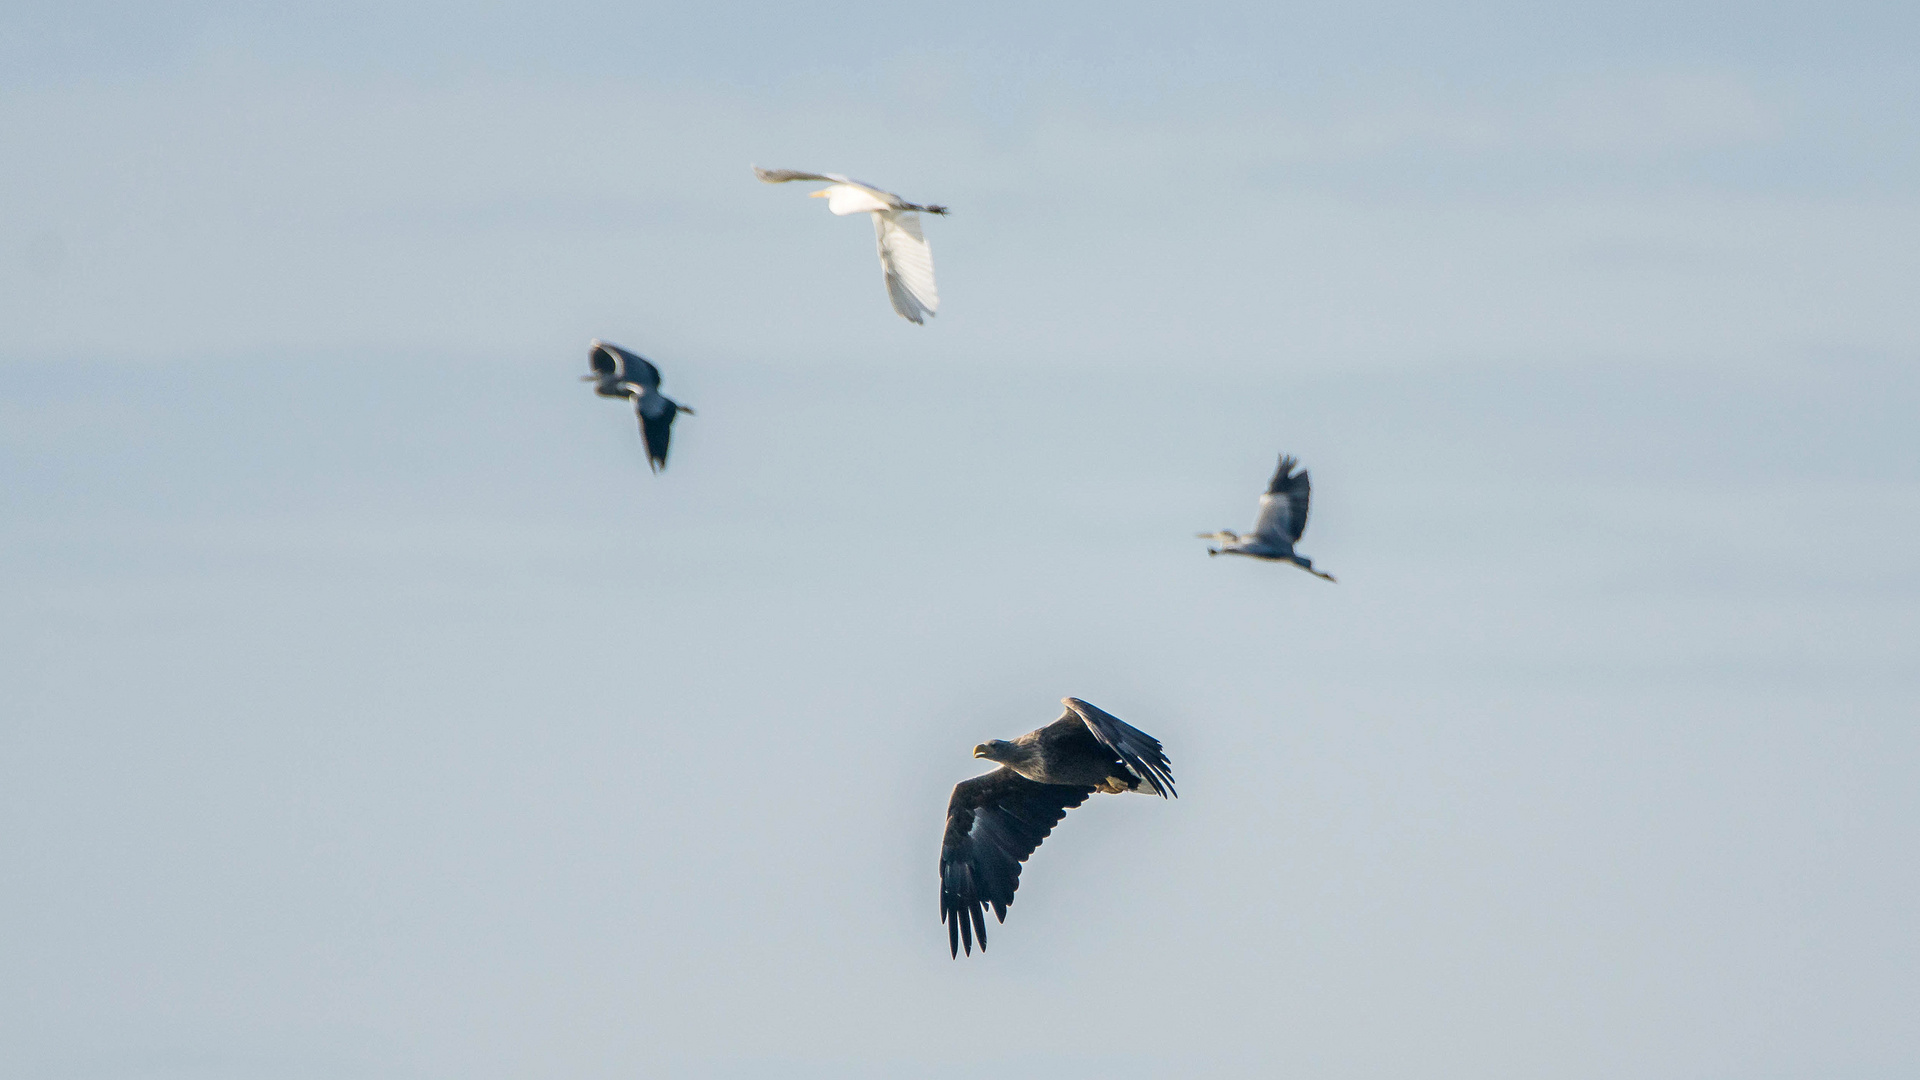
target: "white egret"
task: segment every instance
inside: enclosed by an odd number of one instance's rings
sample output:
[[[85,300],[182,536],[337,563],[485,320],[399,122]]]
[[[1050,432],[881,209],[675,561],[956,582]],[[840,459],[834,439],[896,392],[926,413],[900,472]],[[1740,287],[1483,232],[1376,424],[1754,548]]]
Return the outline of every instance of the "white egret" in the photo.
[[[891,193],[838,174],[818,174],[788,170],[769,170],[754,166],[755,175],[763,182],[819,181],[831,185],[809,195],[827,198],[830,211],[840,217],[864,212],[872,215],[886,290],[895,312],[915,324],[923,324],[923,317],[935,314],[939,304],[930,250],[921,228],[919,213],[943,215],[949,212],[945,206],[912,204]]]

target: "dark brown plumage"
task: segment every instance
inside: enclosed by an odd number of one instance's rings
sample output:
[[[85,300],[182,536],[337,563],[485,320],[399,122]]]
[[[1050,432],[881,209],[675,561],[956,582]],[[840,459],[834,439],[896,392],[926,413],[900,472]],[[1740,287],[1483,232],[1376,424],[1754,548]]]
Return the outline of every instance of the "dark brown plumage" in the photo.
[[[942,922],[947,926],[952,956],[987,944],[985,913],[989,906],[1001,922],[1018,886],[1021,866],[1067,812],[1097,792],[1175,795],[1168,762],[1157,740],[1079,698],[1063,698],[1066,711],[1057,721],[1011,741],[995,740],[976,746],[973,756],[1001,762],[1001,768],[957,784],[950,799],[941,855]]]

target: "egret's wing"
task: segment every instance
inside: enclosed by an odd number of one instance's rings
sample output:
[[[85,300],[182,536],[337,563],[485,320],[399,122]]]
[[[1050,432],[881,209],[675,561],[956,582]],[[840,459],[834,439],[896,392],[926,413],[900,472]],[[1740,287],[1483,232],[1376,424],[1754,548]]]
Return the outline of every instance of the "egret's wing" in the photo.
[[[1071,808],[1081,805],[1094,791],[1090,786],[1040,784],[1004,767],[958,784],[951,795],[940,860],[942,922],[947,926],[952,955],[957,956],[963,946],[970,956],[976,938],[984,952],[987,942],[985,911],[990,904],[1000,922],[1013,901],[1023,863]]]
[[[781,183],[795,181],[813,181],[839,183],[851,183],[846,177],[835,174],[818,174],[793,170],[770,170],[754,166],[754,171],[759,180],[766,183]]]
[[[939,305],[930,250],[922,232],[919,215],[913,212],[889,212],[875,211],[873,217],[884,282],[894,311],[915,324],[923,324],[922,316],[935,314]]]
[[[1075,697],[1062,698],[1070,716],[1076,716],[1103,746],[1108,748],[1131,770],[1164,798],[1175,794],[1170,765],[1158,740],[1136,729],[1101,709]]]
[[[644,395],[635,395],[636,412],[651,469],[656,473],[666,466],[672,426],[675,416],[675,409],[670,406],[651,414],[641,406],[647,399]]]
[[[1260,514],[1254,530],[1258,536],[1285,540],[1289,545],[1298,541],[1304,530],[1310,502],[1310,480],[1305,470],[1294,475],[1291,471],[1297,464],[1296,459],[1283,454],[1266,493],[1262,496]]]

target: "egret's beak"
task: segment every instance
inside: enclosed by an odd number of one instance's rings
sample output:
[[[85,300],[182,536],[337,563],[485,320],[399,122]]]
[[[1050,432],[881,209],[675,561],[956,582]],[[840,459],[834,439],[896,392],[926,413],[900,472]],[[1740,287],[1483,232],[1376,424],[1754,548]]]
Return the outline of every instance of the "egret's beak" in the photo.
[[[813,192],[809,193],[808,197],[828,197],[831,189],[821,189]]]

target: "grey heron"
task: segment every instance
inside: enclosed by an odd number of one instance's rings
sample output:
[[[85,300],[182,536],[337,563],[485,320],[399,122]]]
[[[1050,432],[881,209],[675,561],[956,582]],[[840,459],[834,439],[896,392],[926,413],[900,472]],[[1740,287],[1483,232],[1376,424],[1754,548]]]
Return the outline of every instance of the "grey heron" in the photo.
[[[942,922],[947,926],[951,954],[957,957],[963,946],[970,956],[975,940],[984,952],[987,942],[985,914],[989,905],[1001,923],[1018,887],[1021,866],[1070,809],[1078,807],[1095,792],[1175,795],[1169,764],[1159,741],[1078,697],[1062,698],[1066,711],[1058,720],[1012,740],[992,740],[974,747],[973,756],[1000,763],[999,769],[957,784],[950,798],[940,860]]]
[[[593,373],[582,377],[582,381],[596,381],[595,392],[598,396],[631,399],[638,419],[650,466],[655,473],[665,467],[672,427],[677,414],[696,415],[693,409],[678,403],[660,393],[661,374],[652,363],[635,353],[596,338],[590,342],[589,361]]]
[[[1331,575],[1314,568],[1310,559],[1295,552],[1293,546],[1300,539],[1307,520],[1310,497],[1310,484],[1307,472],[1292,473],[1297,459],[1283,454],[1265,493],[1260,498],[1260,513],[1251,535],[1243,536],[1228,530],[1196,535],[1220,543],[1220,548],[1208,548],[1208,555],[1227,554],[1244,555],[1265,560],[1290,562],[1329,582],[1337,580]]]
[[[789,170],[769,170],[754,166],[755,175],[765,184],[798,181],[827,182],[830,186],[810,193],[810,197],[827,197],[829,211],[840,216],[868,212],[873,220],[885,287],[894,310],[902,317],[920,326],[939,306],[930,249],[922,231],[919,213],[944,215],[949,211],[945,206],[911,204],[895,194],[838,174],[818,174]]]

